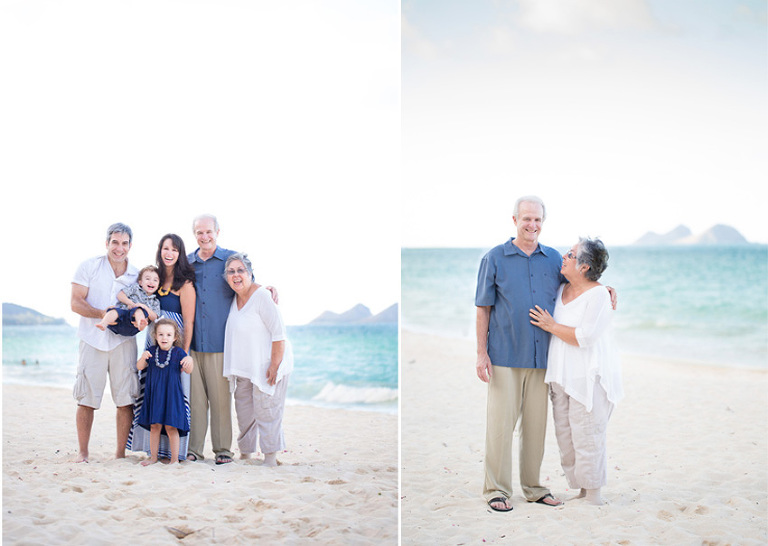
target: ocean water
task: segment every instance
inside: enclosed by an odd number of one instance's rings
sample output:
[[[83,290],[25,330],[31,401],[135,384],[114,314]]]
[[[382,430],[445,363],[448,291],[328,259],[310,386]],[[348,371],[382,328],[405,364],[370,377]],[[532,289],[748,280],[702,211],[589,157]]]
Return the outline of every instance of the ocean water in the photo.
[[[324,407],[397,413],[398,400],[398,327],[392,324],[377,325],[311,326],[287,326],[288,336],[293,346],[295,363],[288,390],[288,404],[297,403]],[[76,375],[79,340],[76,335],[76,329],[68,325],[55,326],[3,326],[2,365],[4,383],[53,386],[72,388]],[[144,345],[144,333],[137,338],[140,347]]]
[[[768,245],[723,247],[609,247],[610,258],[601,282],[615,288],[618,293],[618,306],[614,321],[616,336],[622,352],[721,365],[768,368]],[[488,249],[403,249],[401,257],[402,269],[401,319],[403,329],[475,340],[475,317],[474,296],[479,262]]]

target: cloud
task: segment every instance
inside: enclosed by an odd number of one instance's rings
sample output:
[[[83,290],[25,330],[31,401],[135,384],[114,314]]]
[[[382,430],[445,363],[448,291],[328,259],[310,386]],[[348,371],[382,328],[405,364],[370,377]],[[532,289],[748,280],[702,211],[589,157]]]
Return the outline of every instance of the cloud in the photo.
[[[521,25],[533,31],[574,35],[597,30],[640,30],[654,28],[657,24],[644,0],[519,0],[520,12],[517,22]]]
[[[738,4],[735,9],[735,17],[737,21],[749,23],[761,26],[768,24],[768,10],[766,10],[764,3],[762,7],[756,8],[746,4]]]
[[[439,50],[438,46],[427,38],[413,25],[403,16],[401,22],[401,45],[404,55],[411,55],[426,60],[433,60],[437,58]]]

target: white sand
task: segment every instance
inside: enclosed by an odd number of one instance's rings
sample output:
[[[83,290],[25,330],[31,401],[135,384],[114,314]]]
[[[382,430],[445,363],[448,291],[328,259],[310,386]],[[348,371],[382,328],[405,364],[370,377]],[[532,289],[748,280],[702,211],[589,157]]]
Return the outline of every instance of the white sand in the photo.
[[[482,498],[486,397],[486,385],[475,376],[475,343],[403,332],[401,354],[402,544],[470,544],[493,543],[524,544],[684,544],[768,544],[768,374],[761,371],[739,370],[625,357],[623,363],[625,398],[617,407],[608,428],[609,484],[602,490],[606,505],[598,507],[579,501],[567,502],[563,507],[553,508],[525,502],[516,480],[512,513],[493,513]],[[541,480],[559,498],[571,498],[562,470],[550,415]],[[513,446],[513,475],[517,477],[517,445]]]
[[[278,544],[397,544],[398,532],[397,417],[393,415],[292,406],[286,407],[285,430],[289,450],[277,456],[282,465],[271,469],[252,461],[215,466],[208,437],[204,462],[142,467],[143,454],[130,453],[126,459],[115,460],[115,408],[107,393],[102,409],[96,412],[88,463],[73,464],[76,453],[75,402],[67,389],[3,385],[3,544],[108,544],[178,544],[177,536],[185,536],[183,544],[246,544],[271,540]]]

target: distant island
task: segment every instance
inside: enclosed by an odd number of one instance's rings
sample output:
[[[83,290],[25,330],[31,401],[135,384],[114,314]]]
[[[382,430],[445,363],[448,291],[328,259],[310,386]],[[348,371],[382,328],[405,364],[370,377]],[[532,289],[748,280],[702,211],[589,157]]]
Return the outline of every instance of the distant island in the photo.
[[[398,324],[398,304],[394,304],[378,314],[373,315],[369,308],[362,304],[358,304],[343,313],[335,313],[330,311],[326,311],[307,324],[314,325],[331,325],[354,324]]]
[[[695,236],[687,226],[681,225],[664,234],[658,234],[654,232],[648,232],[632,244],[642,246],[685,245],[742,245],[751,244],[735,228],[722,224],[718,224]]]
[[[62,325],[67,323],[63,318],[57,318],[49,317],[29,308],[10,303],[3,302],[2,305],[2,325],[19,325],[23,326],[42,325]]]

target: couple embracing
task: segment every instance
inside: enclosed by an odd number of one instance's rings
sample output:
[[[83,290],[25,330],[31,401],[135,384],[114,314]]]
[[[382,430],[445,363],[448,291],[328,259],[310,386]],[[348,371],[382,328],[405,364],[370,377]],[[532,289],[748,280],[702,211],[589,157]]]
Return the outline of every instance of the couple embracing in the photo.
[[[516,200],[513,215],[517,236],[491,250],[483,257],[479,270],[475,304],[477,308],[477,376],[488,384],[484,497],[491,509],[501,512],[512,511],[512,442],[514,429],[520,422],[520,443],[519,468],[522,491],[527,501],[552,506],[563,505],[539,480],[545,444],[548,396],[552,399],[554,421],[563,469],[570,487],[579,490],[578,497],[594,504],[602,504],[600,490],[607,482],[606,427],[614,406],[623,396],[619,364],[610,329],[615,292],[597,282],[607,265],[608,254],[601,240],[582,239],[562,258],[555,249],[539,244],[538,239],[546,216],[544,204],[537,196],[527,196]]]

